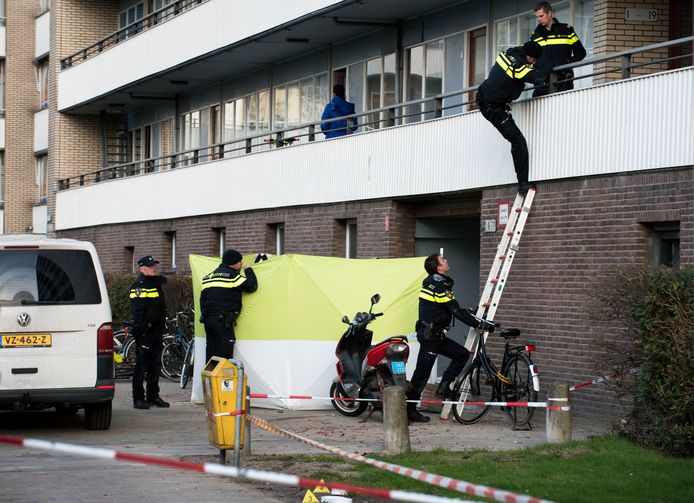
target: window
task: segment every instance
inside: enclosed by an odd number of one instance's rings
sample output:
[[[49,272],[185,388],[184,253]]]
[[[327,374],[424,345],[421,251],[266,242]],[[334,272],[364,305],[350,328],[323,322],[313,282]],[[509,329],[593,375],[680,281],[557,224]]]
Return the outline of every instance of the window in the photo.
[[[672,222],[658,222],[645,224],[648,232],[650,247],[651,260],[654,265],[670,267],[679,267],[680,261],[680,221],[674,221]]]
[[[405,84],[407,101],[413,101],[442,94],[443,90],[444,46],[444,40],[443,39],[412,47],[406,51],[406,67]],[[406,112],[408,116],[405,122],[417,122],[423,119],[433,118],[433,102],[425,105],[418,104],[409,106]],[[427,112],[423,118],[420,114],[421,110]]]
[[[279,129],[290,128],[303,124],[320,120],[324,107],[330,100],[328,89],[328,73],[323,73],[297,81],[274,87],[273,92],[275,107],[273,129]],[[307,134],[307,129],[300,131]]]
[[[39,98],[38,103],[39,109],[44,109],[48,107],[48,71],[49,69],[48,58],[44,58],[36,63],[36,68],[37,89]]]
[[[0,208],[3,208],[4,198],[4,151],[0,151]]]
[[[134,5],[119,13],[119,29],[123,29],[127,26],[133,25],[125,32],[124,37],[126,38],[142,31],[142,22],[135,25],[132,24],[143,18],[145,14],[145,5],[143,1]]]
[[[285,253],[285,227],[283,223],[276,225],[276,254],[281,255]]]
[[[197,110],[183,114],[182,119],[182,149],[183,151],[199,149],[201,140],[201,111]],[[186,165],[188,159],[193,159],[193,162],[197,162],[197,152],[190,152],[192,153],[183,154],[182,159]]]
[[[5,60],[0,58],[0,117],[3,117],[5,112]]]
[[[15,305],[22,301],[31,301],[52,303],[89,304],[100,304],[102,300],[93,260],[89,252],[84,250],[28,249],[24,250],[0,250],[0,262],[3,266],[3,276],[10,276],[0,282],[0,305]]]
[[[349,220],[345,222],[345,230],[346,240],[345,244],[346,254],[346,258],[357,258],[357,220]]]
[[[215,236],[215,240],[216,242],[218,255],[221,257],[226,249],[226,245],[225,243],[226,239],[225,232],[225,228],[216,228],[212,230],[214,230]]]
[[[366,96],[366,109],[371,110],[381,108],[395,103],[395,54],[390,54],[383,57],[373,59],[366,62],[366,86],[365,90]],[[377,129],[381,127],[387,116],[385,112],[378,114],[369,114],[364,122],[364,130]]]
[[[126,246],[124,249],[124,270],[129,273],[136,272],[136,266],[134,258],[134,246]]]
[[[177,246],[176,233],[175,231],[166,232],[170,247],[170,259],[171,269],[175,271],[177,266],[176,259]]]
[[[256,93],[224,103],[224,141],[226,142],[264,133],[270,131],[270,95],[269,90],[263,90]],[[233,150],[230,155],[241,155],[244,151],[245,144],[235,144],[228,148]],[[260,137],[252,141],[252,145],[261,145],[265,141]]]
[[[46,203],[47,199],[47,155],[41,155],[36,157],[36,177],[37,195],[37,199],[38,203]]]
[[[40,14],[42,14],[48,11],[50,7],[50,0],[39,0],[39,6]]]

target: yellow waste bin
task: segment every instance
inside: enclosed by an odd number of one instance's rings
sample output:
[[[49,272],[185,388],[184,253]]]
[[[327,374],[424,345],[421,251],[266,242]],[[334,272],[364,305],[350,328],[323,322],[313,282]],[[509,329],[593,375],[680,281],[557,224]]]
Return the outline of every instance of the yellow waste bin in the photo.
[[[239,371],[239,367],[229,360],[218,357],[212,357],[207,363],[201,374],[205,406],[207,414],[208,437],[210,444],[218,448],[222,451],[235,448],[242,449],[244,445],[245,423],[245,418],[236,414],[229,414],[237,411],[238,394],[242,395],[240,410],[246,410],[246,374]],[[240,423],[240,445],[235,446],[236,428]],[[239,374],[243,374],[243,383],[239,385]]]

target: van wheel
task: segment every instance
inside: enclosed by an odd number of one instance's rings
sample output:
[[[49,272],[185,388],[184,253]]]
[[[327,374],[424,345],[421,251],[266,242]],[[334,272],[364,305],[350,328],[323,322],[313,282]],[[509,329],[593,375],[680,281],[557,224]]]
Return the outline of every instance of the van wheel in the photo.
[[[112,401],[104,403],[85,405],[84,410],[87,429],[92,430],[106,430],[110,427],[112,415]]]

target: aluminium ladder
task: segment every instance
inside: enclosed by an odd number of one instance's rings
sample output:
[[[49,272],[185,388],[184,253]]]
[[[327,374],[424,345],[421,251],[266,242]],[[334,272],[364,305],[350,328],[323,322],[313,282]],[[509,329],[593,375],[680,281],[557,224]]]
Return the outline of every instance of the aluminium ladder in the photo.
[[[493,263],[476,312],[478,318],[484,317],[493,320],[509,274],[535,195],[537,189],[531,188],[524,197],[518,192],[515,199],[512,210],[509,216],[509,220],[497,249]],[[470,327],[465,345],[472,356],[476,355],[480,333],[477,329]],[[445,403],[440,414],[441,421],[447,419],[451,409],[451,403]],[[462,373],[456,379],[452,387],[456,387],[462,377]],[[482,332],[485,343],[489,332]]]

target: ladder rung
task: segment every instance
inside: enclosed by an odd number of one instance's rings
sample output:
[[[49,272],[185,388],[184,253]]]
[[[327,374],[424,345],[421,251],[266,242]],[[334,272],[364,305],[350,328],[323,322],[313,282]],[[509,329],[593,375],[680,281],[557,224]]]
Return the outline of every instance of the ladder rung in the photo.
[[[486,302],[482,304],[481,303],[482,307],[487,308],[491,305],[490,304],[489,302]]]
[[[508,255],[501,255],[497,258],[500,260],[505,260],[507,256]]]
[[[493,279],[492,280],[491,278],[490,283],[495,284],[499,283],[498,282],[498,277]]]
[[[514,235],[515,231],[511,230],[512,231],[507,231],[507,233],[506,234],[510,236]]]
[[[514,211],[518,213],[520,213],[522,211],[522,207],[517,207],[513,209],[515,210]]]

